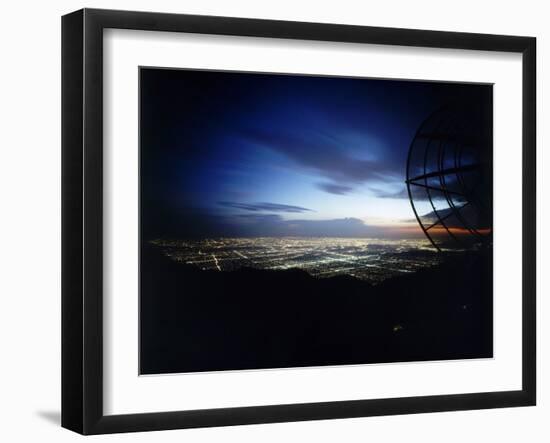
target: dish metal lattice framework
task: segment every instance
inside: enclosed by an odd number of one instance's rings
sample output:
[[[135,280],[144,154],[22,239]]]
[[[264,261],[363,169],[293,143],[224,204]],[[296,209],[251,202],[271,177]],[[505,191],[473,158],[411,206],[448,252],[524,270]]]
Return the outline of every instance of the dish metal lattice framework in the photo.
[[[492,244],[492,114],[487,109],[468,109],[461,107],[447,107],[438,110],[432,114],[420,125],[410,146],[407,161],[406,182],[409,199],[416,218],[424,233],[436,249],[470,249],[487,247]]]

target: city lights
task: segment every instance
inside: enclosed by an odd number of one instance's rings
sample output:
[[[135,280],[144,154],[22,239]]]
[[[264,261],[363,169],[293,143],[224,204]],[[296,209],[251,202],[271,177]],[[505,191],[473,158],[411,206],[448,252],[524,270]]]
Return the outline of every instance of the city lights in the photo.
[[[196,266],[203,270],[230,271],[245,267],[257,269],[282,270],[297,268],[307,272],[312,276],[322,278],[347,275],[376,284],[390,277],[417,271],[440,263],[443,255],[437,253],[425,239],[412,239],[396,240],[357,238],[299,237],[260,237],[258,238],[223,238],[196,240],[168,240],[160,239],[150,242],[163,250],[165,255],[180,263]]]

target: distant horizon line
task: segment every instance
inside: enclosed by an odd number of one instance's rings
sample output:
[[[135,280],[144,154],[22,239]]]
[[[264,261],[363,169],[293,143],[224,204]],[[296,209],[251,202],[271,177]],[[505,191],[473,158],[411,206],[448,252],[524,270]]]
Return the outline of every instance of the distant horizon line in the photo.
[[[419,235],[415,237],[398,238],[394,237],[366,236],[349,236],[343,235],[339,236],[335,235],[310,235],[312,236],[304,235],[254,235],[248,236],[237,235],[233,236],[217,236],[195,237],[186,237],[166,236],[156,237],[144,241],[148,242],[152,242],[160,240],[201,240],[224,239],[251,239],[274,238],[288,238],[301,239],[305,238],[312,239],[317,239],[321,238],[326,239],[356,239],[393,240],[397,241],[404,240],[423,240],[430,241],[423,235]]]

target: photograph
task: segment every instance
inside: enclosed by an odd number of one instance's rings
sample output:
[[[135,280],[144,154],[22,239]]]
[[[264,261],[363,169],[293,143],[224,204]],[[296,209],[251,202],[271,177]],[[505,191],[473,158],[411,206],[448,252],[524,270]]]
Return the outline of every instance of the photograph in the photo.
[[[139,371],[141,375],[239,370],[311,367],[493,358],[493,84],[190,69],[139,66]]]

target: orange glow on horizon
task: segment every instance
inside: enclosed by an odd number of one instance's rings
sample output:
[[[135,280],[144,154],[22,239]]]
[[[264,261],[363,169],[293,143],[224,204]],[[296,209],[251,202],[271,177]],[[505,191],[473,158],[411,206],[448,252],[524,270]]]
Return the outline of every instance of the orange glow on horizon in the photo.
[[[471,231],[467,229],[463,228],[455,227],[449,227],[448,230],[450,232],[454,235],[470,235]],[[430,233],[439,234],[447,234],[447,229],[441,226],[437,226],[429,230]],[[487,235],[491,234],[492,230],[491,228],[481,228],[479,229],[473,230],[478,233],[483,235]]]
[[[396,222],[385,224],[376,224],[375,226],[391,236],[398,236],[400,235],[408,237],[424,237],[425,235],[420,225],[416,222],[410,222]],[[451,234],[459,236],[472,235],[471,231],[462,227],[448,227],[448,230],[440,225],[437,225],[428,230],[429,235],[439,236]],[[493,232],[491,228],[481,228],[472,230],[481,235],[489,235]]]

